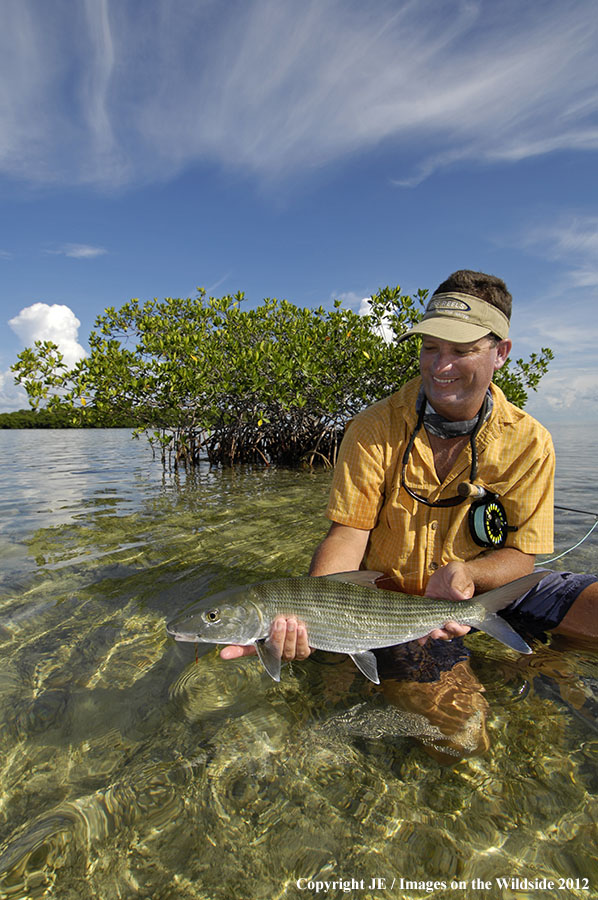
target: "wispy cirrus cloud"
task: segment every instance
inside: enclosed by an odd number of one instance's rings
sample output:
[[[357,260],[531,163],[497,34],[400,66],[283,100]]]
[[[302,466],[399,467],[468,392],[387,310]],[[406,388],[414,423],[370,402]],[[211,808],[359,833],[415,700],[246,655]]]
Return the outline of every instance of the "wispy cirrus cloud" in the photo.
[[[55,248],[46,250],[45,252],[52,255],[60,255],[76,259],[92,259],[107,253],[106,249],[102,247],[85,244],[73,243],[66,243]]]
[[[522,237],[522,245],[545,258],[560,262],[566,267],[567,277],[570,285],[581,288],[598,287],[598,216],[584,215],[570,213],[559,216],[557,220],[548,225],[544,224],[529,229]]]
[[[34,181],[88,183],[109,187],[167,177],[199,161],[215,162],[265,178],[284,178],[384,145],[397,149],[396,182],[414,184],[436,169],[462,160],[514,161],[559,150],[597,149],[598,72],[595,62],[598,23],[593,0],[547,0],[540,4],[475,0],[384,0],[372,5],[350,0],[232,0],[228,3],[154,0],[84,0],[74,6],[65,0],[46,5],[32,0],[5,0],[0,52],[0,171]]]
[[[544,261],[543,269],[550,277],[549,283],[539,283],[537,297],[532,296],[514,306],[514,321],[525,343],[541,342],[569,355],[573,367],[590,366],[590,357],[584,359],[583,353],[591,355],[591,363],[594,368],[595,345],[598,340],[598,316],[587,312],[595,309],[595,290],[598,285],[598,216],[564,212],[551,222],[529,225],[510,238],[513,245]]]
[[[548,283],[539,284],[537,295],[523,299],[514,306],[516,346],[537,350],[539,346],[550,346],[556,354],[548,373],[542,380],[538,394],[530,395],[530,410],[541,418],[557,413],[584,420],[595,419],[598,396],[598,375],[595,362],[595,348],[598,341],[598,318],[595,313],[598,278],[598,217],[574,212],[564,212],[553,221],[529,226],[515,237],[516,246],[543,260],[545,273],[551,275]]]

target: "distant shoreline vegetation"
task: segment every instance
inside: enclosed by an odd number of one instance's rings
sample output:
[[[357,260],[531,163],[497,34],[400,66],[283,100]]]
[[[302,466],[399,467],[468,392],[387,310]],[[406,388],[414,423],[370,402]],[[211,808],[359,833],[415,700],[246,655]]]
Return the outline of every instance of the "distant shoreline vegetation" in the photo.
[[[12,368],[16,382],[27,390],[31,411],[4,414],[2,427],[133,427],[137,435],[145,434],[165,465],[195,465],[206,459],[212,465],[230,466],[239,463],[292,466],[334,465],[346,421],[365,407],[397,390],[418,372],[418,345],[415,339],[400,343],[395,340],[422,317],[428,292],[420,289],[414,297],[402,294],[399,286],[381,288],[371,299],[367,315],[360,315],[336,300],[330,310],[299,307],[287,301],[267,298],[255,309],[246,308],[243,292],[215,299],[199,288],[197,298],[171,298],[142,302],[135,298],[118,309],[109,307],[97,318],[89,339],[90,354],[69,370],[55,342],[39,341],[22,351]],[[547,370],[553,352],[547,347],[528,358],[509,361],[494,378],[512,403],[522,407]]]
[[[106,416],[95,415],[92,409],[84,421],[73,421],[72,411],[66,410],[56,410],[43,408],[38,410],[32,409],[23,409],[16,411],[0,413],[0,429],[61,429],[86,428],[136,428],[139,424],[132,416],[113,414]]]

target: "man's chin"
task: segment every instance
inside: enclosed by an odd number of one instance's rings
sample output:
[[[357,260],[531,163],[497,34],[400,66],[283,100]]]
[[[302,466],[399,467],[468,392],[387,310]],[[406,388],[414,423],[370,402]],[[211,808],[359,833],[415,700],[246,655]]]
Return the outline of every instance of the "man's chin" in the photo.
[[[457,421],[463,418],[461,411],[463,406],[462,399],[458,394],[453,391],[452,393],[440,391],[432,391],[432,396],[428,396],[428,400],[436,412],[448,419]]]

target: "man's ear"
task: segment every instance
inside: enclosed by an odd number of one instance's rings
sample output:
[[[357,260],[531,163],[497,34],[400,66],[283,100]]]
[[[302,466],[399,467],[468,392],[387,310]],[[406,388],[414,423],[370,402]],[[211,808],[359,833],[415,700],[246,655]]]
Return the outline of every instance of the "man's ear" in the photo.
[[[507,339],[500,341],[496,346],[497,354],[494,367],[495,371],[501,368],[507,360],[512,348],[512,342]]]

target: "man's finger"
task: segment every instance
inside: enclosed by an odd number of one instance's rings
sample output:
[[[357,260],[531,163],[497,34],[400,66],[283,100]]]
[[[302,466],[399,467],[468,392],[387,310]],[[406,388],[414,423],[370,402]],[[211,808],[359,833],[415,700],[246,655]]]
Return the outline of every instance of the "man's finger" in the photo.
[[[424,644],[428,638],[439,640],[451,640],[456,637],[462,637],[470,631],[470,626],[464,625],[453,621],[445,622],[444,627],[435,629],[426,636],[418,641],[420,644]]]
[[[282,652],[282,659],[289,660],[296,658],[297,642],[297,620],[292,617],[288,617],[286,624],[286,632]]]
[[[277,653],[282,659],[287,630],[287,626],[286,619],[281,616],[277,616],[274,620],[271,626],[269,637],[269,644],[272,652]]]
[[[311,649],[308,642],[307,629],[303,622],[299,621],[298,620],[297,627],[296,659],[305,659],[310,655]]]
[[[231,645],[226,645],[220,652],[221,659],[230,660],[235,659],[256,654],[256,648],[252,645],[247,646]]]

